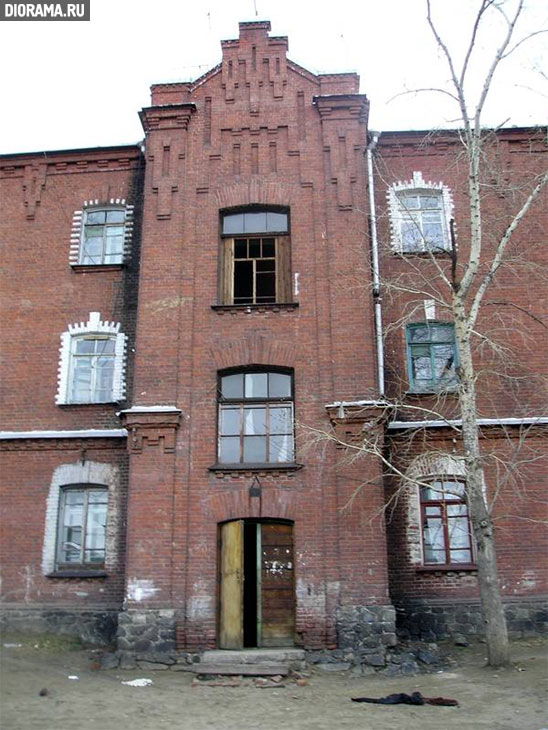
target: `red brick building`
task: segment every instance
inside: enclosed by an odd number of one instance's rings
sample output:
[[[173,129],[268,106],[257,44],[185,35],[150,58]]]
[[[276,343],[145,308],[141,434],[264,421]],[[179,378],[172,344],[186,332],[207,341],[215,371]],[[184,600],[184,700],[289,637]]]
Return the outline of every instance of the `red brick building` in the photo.
[[[94,642],[117,638],[119,649],[135,651],[293,645],[314,648],[353,647],[374,656],[395,642],[396,606],[403,630],[415,636],[477,631],[474,549],[461,506],[456,539],[448,529],[450,508],[440,502],[438,523],[426,523],[424,499],[407,491],[385,526],[383,507],[396,486],[375,455],[348,462],[343,448],[313,436],[336,425],[340,436],[354,438],[365,423],[412,475],[458,485],[464,478],[453,433],[430,417],[426,429],[406,411],[388,418],[383,398],[409,390],[417,403],[429,398],[428,378],[435,380],[439,347],[452,350],[451,325],[425,301],[420,314],[401,295],[379,301],[369,253],[378,249],[382,278],[410,264],[428,266],[397,207],[404,194],[414,201],[414,219],[445,246],[449,218],[465,217],[464,174],[455,163],[455,133],[435,135],[426,146],[418,133],[386,133],[373,145],[367,130],[368,103],[355,74],[315,75],[286,58],[287,39],[268,36],[269,23],[240,23],[240,39],[222,42],[222,63],[194,82],[153,85],[151,105],[140,112],[146,137],[142,148],[134,146],[4,156],[0,160],[5,278],[2,288],[4,405],[1,438],[3,486],[3,617],[8,626],[75,632]],[[545,616],[540,607],[546,588],[540,526],[529,519],[533,503],[540,512],[544,479],[539,460],[527,462],[527,483],[511,492],[500,515],[499,557],[502,585],[515,631],[538,631]],[[511,393],[491,377],[482,403],[487,451],[508,450],[525,434],[540,439],[544,424],[535,377],[544,370],[539,348],[526,362],[530,374]],[[541,168],[544,149],[532,129],[501,134],[497,159],[510,179]],[[501,284],[506,298],[534,314],[541,304],[511,271]],[[539,199],[521,232],[539,258],[547,209]],[[509,209],[508,200],[492,195],[495,213]],[[455,418],[453,395],[443,403],[445,417]],[[499,482],[494,465],[486,474],[486,489]],[[423,445],[435,440],[438,462]],[[369,178],[366,156],[368,144],[374,169]],[[381,317],[387,329],[379,338]]]

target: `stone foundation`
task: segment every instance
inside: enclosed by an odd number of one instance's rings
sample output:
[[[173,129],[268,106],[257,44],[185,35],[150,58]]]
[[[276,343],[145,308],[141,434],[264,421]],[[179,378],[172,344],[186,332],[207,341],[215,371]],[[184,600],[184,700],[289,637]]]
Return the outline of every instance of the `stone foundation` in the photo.
[[[434,641],[459,635],[468,636],[483,636],[484,632],[479,601],[464,601],[454,600],[450,602],[432,599],[428,601],[415,600],[396,603],[397,623],[398,636],[405,639],[418,639],[422,641]],[[504,608],[510,638],[520,638],[548,634],[548,614],[546,598],[506,602]]]
[[[49,608],[37,608],[22,607],[18,608],[3,608],[0,614],[0,628],[3,633],[12,632],[30,634],[42,634],[47,633],[78,638],[84,643],[99,646],[108,646],[114,642],[116,635],[118,616],[118,611],[111,609],[90,609],[86,610]]]
[[[384,654],[387,647],[394,646],[397,642],[395,624],[396,619],[395,610],[392,606],[346,606],[339,609],[337,613],[337,641],[339,649],[344,650],[350,649],[362,656],[372,655],[378,653]]]
[[[152,609],[146,610],[130,609],[119,613],[118,618],[117,645],[119,650],[126,652],[139,653],[162,654],[175,652],[176,648],[175,630],[177,617],[174,609]]]

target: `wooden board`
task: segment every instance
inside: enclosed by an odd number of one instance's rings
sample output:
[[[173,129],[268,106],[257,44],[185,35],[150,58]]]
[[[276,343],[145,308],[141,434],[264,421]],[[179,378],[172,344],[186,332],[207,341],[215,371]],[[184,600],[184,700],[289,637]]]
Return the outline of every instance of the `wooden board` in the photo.
[[[243,521],[239,520],[226,523],[221,526],[221,549],[220,564],[221,568],[220,583],[220,626],[219,647],[225,649],[243,649]]]
[[[292,646],[294,642],[295,608],[294,583],[293,531],[292,525],[279,523],[267,523],[261,525],[261,625],[260,646]]]
[[[231,664],[227,663],[204,663],[193,664],[191,669],[192,673],[199,674],[244,675],[250,676],[279,675],[287,675],[289,672],[289,665],[285,664],[247,664],[235,663]]]

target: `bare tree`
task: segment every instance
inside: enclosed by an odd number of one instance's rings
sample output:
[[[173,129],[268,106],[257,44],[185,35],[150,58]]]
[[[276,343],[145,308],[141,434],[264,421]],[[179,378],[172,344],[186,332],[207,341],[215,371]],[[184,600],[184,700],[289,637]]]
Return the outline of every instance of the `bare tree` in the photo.
[[[486,634],[489,664],[494,667],[509,663],[508,638],[498,580],[492,505],[484,490],[484,472],[485,458],[481,451],[477,401],[477,382],[486,361],[485,350],[496,353],[502,347],[491,334],[482,334],[477,327],[480,311],[497,304],[500,309],[520,311],[519,303],[487,301],[486,296],[503,265],[513,266],[513,257],[520,254],[511,245],[513,235],[548,181],[548,170],[529,179],[514,198],[515,206],[495,240],[492,235],[497,226],[488,225],[483,205],[486,168],[490,163],[489,147],[496,135],[482,127],[482,117],[495,74],[504,60],[537,32],[516,40],[516,26],[524,9],[524,0],[479,0],[468,44],[459,67],[433,16],[432,0],[426,0],[427,22],[449,74],[450,89],[424,89],[449,95],[458,108],[460,156],[457,164],[467,166],[467,229],[459,228],[464,244],[457,246],[454,220],[451,226],[450,247],[443,257],[433,246],[424,246],[428,267],[421,261],[406,260],[405,271],[388,280],[381,270],[378,285],[384,297],[406,296],[406,307],[423,306],[424,298],[432,300],[443,309],[448,320],[453,323],[458,357],[455,388],[458,409],[450,416],[442,398],[424,405],[387,398],[385,408],[391,410],[405,408],[407,413],[412,409],[426,420],[439,419],[454,429],[461,444],[466,480],[466,498],[477,549],[476,559],[481,608]],[[359,440],[349,441],[339,432],[331,435],[340,446],[345,445],[351,458],[358,458],[366,452],[382,460],[387,474],[399,480],[401,488],[395,491],[393,499],[398,499],[409,480],[399,463],[387,455],[378,438],[378,429],[368,429],[376,434],[372,438],[365,427]],[[493,14],[503,22],[502,38],[487,67],[476,103],[472,107],[468,95],[468,84],[474,56],[478,51],[479,37],[489,26]],[[410,315],[408,310],[399,322],[391,322],[388,327],[398,327]],[[328,433],[315,432],[318,438],[330,437]],[[525,432],[518,440],[520,444],[527,437]],[[456,417],[460,422],[458,429],[453,424]]]

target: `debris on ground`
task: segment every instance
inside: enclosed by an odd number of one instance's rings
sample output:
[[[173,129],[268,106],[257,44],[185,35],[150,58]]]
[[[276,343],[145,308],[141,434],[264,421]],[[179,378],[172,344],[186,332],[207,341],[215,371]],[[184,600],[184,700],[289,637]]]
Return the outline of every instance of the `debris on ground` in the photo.
[[[142,687],[149,686],[153,684],[152,680],[147,678],[137,678],[137,679],[125,681],[122,681],[121,684],[134,687]]]
[[[423,696],[420,692],[416,691],[410,695],[405,693],[398,693],[392,694],[379,698],[359,697],[350,699],[354,702],[371,703],[389,705],[399,704],[418,705],[424,705],[426,704],[440,706],[458,706],[459,704],[457,700],[440,697],[429,698]]]

